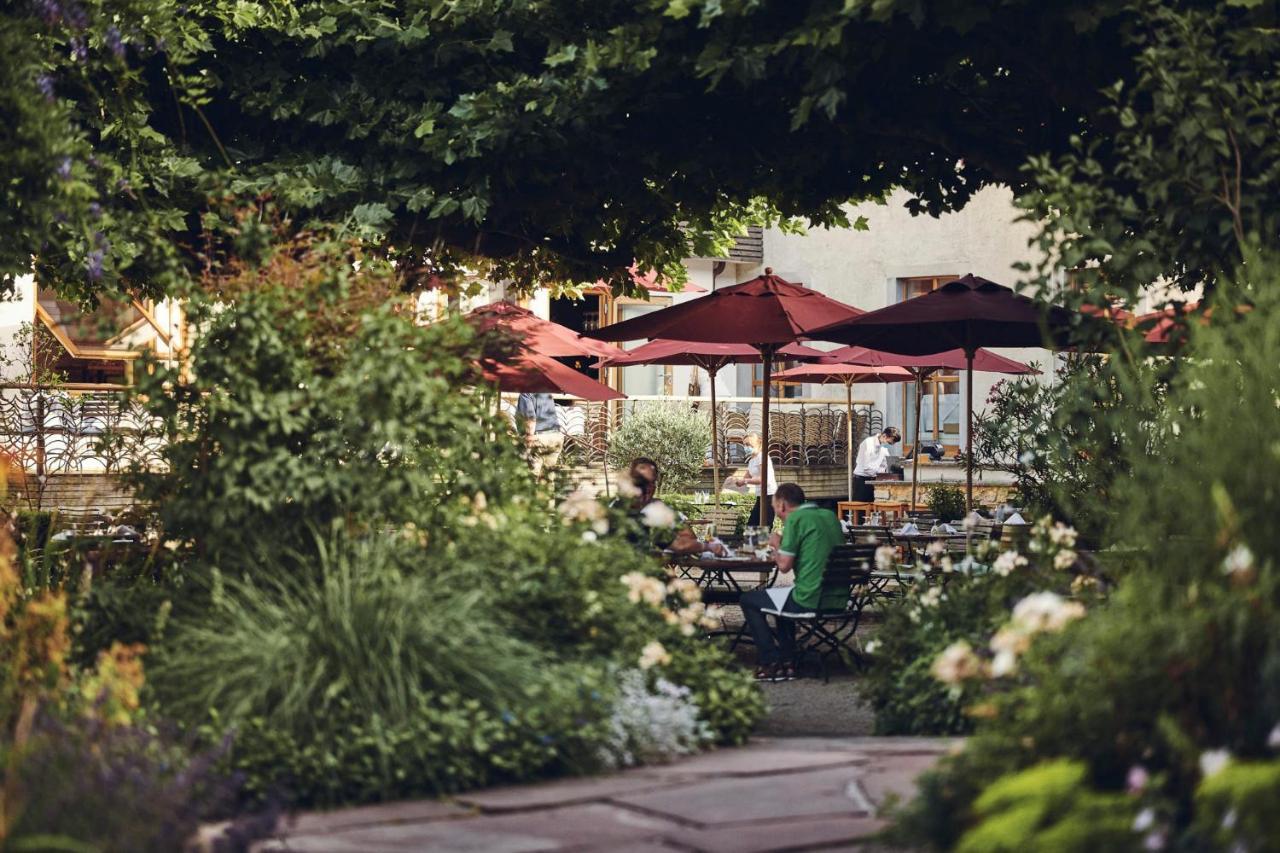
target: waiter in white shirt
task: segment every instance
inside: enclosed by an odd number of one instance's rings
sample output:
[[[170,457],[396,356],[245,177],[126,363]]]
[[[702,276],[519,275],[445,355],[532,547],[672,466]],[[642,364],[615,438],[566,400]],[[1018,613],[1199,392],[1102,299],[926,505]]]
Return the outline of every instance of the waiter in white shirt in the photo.
[[[869,437],[860,444],[857,454],[854,471],[854,493],[851,499],[857,501],[874,501],[874,488],[871,483],[877,475],[887,470],[891,447],[901,441],[901,435],[895,427],[886,427],[881,433]]]
[[[759,488],[762,480],[761,473],[762,460],[767,460],[768,484],[768,494],[770,498],[777,492],[778,481],[771,459],[762,452],[762,437],[756,433],[750,433],[743,439],[743,443],[751,452],[747,465],[747,475],[743,477],[737,477],[735,481],[738,486],[752,486],[752,492],[758,496],[750,519],[748,523],[752,525],[760,525],[761,501],[759,495]]]

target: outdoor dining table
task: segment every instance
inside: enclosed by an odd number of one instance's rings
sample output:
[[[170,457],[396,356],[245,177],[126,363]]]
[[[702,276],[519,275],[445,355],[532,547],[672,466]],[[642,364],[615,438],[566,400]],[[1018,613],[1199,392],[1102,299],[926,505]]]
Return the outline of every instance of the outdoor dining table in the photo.
[[[690,556],[678,556],[667,554],[668,563],[679,576],[694,581],[702,590],[728,593],[726,597],[735,600],[745,591],[767,586],[777,567],[772,559],[761,559],[754,556],[743,556],[706,558]],[[745,587],[734,574],[755,574],[760,582]]]

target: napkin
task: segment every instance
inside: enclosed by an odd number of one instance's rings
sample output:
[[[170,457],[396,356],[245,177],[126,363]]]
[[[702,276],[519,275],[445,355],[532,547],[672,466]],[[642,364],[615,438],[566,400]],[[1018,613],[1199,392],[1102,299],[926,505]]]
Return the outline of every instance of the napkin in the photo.
[[[913,523],[908,522],[900,529],[894,532],[897,535],[914,535],[919,533],[917,526]]]
[[[1014,514],[1005,520],[1004,525],[1026,525],[1027,523],[1023,518],[1020,513],[1015,512]]]

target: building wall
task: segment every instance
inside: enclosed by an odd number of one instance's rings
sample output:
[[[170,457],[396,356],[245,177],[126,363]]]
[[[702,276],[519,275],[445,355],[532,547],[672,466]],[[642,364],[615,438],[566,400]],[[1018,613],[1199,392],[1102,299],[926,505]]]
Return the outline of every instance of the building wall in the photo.
[[[22,326],[31,322],[34,312],[35,289],[33,276],[28,275],[17,278],[12,296],[0,298],[0,380],[12,378],[22,372],[24,344],[17,339]]]
[[[980,191],[962,211],[937,217],[913,216],[905,209],[906,192],[894,193],[884,205],[869,203],[849,207],[850,219],[865,215],[870,226],[868,231],[811,229],[802,236],[784,234],[773,228],[765,232],[764,263],[785,279],[800,282],[836,299],[869,311],[897,301],[897,279],[908,277],[972,273],[1012,287],[1021,279],[1013,264],[1039,260],[1029,243],[1035,232],[1034,224],[1014,221],[1018,215],[1010,189],[990,186]],[[872,400],[887,413],[889,423],[901,427],[901,395],[906,385],[855,385],[855,396]],[[1052,354],[1040,349],[996,349],[1001,354],[1025,362],[1035,362],[1043,369],[1052,365]],[[998,375],[975,373],[974,394],[975,409],[979,410]],[[809,386],[805,396],[843,396],[843,386]]]

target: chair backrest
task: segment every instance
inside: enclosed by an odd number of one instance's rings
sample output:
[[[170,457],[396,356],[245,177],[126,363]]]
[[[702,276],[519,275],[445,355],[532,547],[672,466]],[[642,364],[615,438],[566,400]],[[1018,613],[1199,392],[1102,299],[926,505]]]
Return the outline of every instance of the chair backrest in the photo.
[[[840,592],[846,601],[845,608],[862,600],[855,590],[865,587],[873,565],[877,544],[858,544],[838,545],[829,556],[822,580],[822,595],[825,597],[835,592]]]

